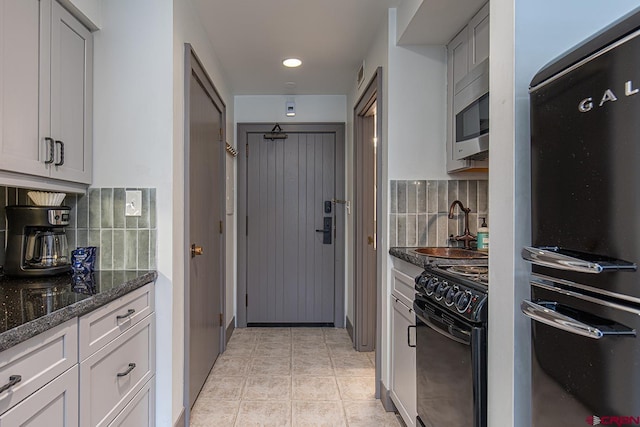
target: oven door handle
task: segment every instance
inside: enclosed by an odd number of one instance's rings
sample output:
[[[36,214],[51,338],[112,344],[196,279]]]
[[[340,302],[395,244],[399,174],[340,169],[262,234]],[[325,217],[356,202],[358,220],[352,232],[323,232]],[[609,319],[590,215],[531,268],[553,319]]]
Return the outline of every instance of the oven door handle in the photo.
[[[542,305],[524,299],[521,303],[521,310],[524,315],[535,321],[538,321],[552,327],[574,334],[583,336],[594,339],[600,339],[605,335],[602,331],[596,327],[587,324],[565,315],[559,313]]]
[[[448,338],[465,345],[471,345],[471,336],[470,332],[461,329],[454,325],[450,325],[428,315],[423,316],[416,313],[417,317],[423,322],[435,331]]]

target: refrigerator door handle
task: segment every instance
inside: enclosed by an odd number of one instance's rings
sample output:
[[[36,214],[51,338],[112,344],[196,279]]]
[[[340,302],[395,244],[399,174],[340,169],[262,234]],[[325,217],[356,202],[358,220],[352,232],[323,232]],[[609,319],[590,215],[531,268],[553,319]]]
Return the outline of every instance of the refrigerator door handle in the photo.
[[[604,270],[601,265],[580,259],[542,248],[534,247],[523,247],[521,254],[523,259],[528,262],[538,265],[551,268],[588,273],[600,273]]]
[[[600,329],[559,313],[551,309],[527,300],[523,300],[521,304],[521,310],[524,315],[534,320],[564,331],[594,339],[599,339],[605,335]]]

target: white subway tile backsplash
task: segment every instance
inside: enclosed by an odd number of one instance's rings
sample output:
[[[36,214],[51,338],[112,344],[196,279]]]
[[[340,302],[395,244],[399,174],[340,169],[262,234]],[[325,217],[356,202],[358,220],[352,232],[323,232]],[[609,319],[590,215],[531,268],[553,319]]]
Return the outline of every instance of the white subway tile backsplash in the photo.
[[[70,224],[66,230],[69,247],[74,248],[80,246],[98,246],[98,255],[95,268],[105,270],[144,270],[157,268],[156,220],[156,188],[135,188],[143,192],[142,217],[124,217],[125,188],[90,188],[86,194],[68,194],[62,204],[71,208]],[[0,249],[0,266],[4,264],[6,237],[6,217],[4,208],[8,205],[23,204],[32,204],[26,193],[31,190],[0,186]]]
[[[454,200],[460,200],[464,206],[471,209],[469,217],[469,228],[472,234],[476,234],[482,217],[486,217],[488,222],[488,184],[486,180],[420,180],[416,181],[392,180],[390,184],[389,198],[389,246],[432,246],[461,245],[461,243],[449,243],[449,236],[462,234],[464,230],[464,215],[456,208],[453,219],[448,218],[449,207]]]

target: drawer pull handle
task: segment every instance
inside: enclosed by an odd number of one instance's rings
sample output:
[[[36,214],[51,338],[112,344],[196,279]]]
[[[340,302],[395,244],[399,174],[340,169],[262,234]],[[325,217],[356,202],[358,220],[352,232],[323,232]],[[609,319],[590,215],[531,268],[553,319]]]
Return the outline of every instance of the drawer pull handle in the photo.
[[[64,165],[64,142],[57,140],[56,139],[55,144],[60,144],[60,161],[53,164],[56,166],[60,166]]]
[[[45,140],[48,146],[49,151],[49,155],[47,160],[43,163],[48,164],[54,163],[54,157],[55,143],[53,139],[49,137],[45,137]]]
[[[130,363],[128,364],[128,368],[125,372],[117,373],[117,377],[122,377],[126,376],[133,371],[133,370],[136,366],[136,364],[134,363]]]
[[[21,381],[21,375],[11,375],[9,378],[9,382],[1,387],[0,388],[0,393],[2,393]]]
[[[120,320],[125,319],[129,317],[135,313],[135,310],[133,309],[128,309],[127,313],[123,315],[120,315],[116,316],[116,319]]]

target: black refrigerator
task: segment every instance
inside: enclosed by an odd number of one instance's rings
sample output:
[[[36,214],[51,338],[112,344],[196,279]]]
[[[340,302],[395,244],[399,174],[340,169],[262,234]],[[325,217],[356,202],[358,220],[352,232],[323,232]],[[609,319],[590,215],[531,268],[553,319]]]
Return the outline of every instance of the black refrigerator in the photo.
[[[532,246],[523,248],[522,257],[532,264],[531,299],[521,303],[522,312],[531,319],[532,347],[532,426],[640,425],[640,273],[636,265],[640,262],[640,12],[639,8],[543,68],[532,80],[530,91],[531,131],[531,162]]]

